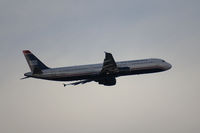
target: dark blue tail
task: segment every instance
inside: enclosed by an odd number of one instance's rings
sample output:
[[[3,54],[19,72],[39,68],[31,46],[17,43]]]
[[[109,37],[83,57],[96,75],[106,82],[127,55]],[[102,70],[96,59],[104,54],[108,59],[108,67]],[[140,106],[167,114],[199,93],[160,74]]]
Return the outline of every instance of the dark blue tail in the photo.
[[[35,74],[41,74],[42,72],[42,70],[46,69],[50,69],[35,56],[28,50],[23,50],[23,53],[31,70],[32,73]]]

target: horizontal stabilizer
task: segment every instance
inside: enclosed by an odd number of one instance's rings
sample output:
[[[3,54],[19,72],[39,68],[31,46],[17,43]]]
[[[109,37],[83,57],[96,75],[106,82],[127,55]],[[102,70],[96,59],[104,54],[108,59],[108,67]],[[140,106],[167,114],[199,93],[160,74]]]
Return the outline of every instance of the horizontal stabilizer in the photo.
[[[20,79],[21,80],[29,78],[31,78],[27,76]]]

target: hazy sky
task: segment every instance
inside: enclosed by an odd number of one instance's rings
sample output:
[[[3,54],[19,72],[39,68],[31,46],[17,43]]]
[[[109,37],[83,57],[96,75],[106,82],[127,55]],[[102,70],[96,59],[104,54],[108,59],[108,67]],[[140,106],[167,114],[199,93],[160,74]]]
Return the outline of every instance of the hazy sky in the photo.
[[[200,74],[200,51],[200,0],[194,0],[89,0],[0,0],[0,59],[1,63],[0,76],[0,132],[5,133],[75,133],[185,133],[200,133],[200,88],[199,84]],[[172,64],[172,69],[168,71],[160,73],[145,75],[122,77],[118,78],[116,86],[106,87],[94,82],[83,85],[62,87],[62,82],[49,81],[34,79],[19,80],[25,72],[30,71],[22,52],[25,49],[29,49],[45,63],[50,67],[68,66],[82,64],[99,63],[103,62],[104,56],[104,50],[112,53],[116,61],[125,60],[149,58],[160,58],[164,59]]]

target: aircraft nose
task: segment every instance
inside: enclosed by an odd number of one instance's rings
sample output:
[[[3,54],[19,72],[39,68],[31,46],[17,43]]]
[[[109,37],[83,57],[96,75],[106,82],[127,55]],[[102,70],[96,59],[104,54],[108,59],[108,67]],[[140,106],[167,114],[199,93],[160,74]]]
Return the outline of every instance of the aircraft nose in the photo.
[[[166,64],[166,68],[167,70],[171,69],[172,65],[169,63]]]

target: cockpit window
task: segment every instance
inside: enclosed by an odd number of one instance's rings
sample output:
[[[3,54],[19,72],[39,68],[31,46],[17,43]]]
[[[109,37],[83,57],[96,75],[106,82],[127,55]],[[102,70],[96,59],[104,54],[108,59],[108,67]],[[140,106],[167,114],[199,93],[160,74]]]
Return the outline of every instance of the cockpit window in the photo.
[[[163,59],[162,62],[165,62]]]

